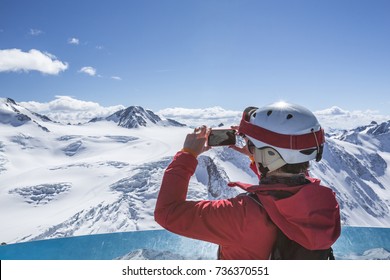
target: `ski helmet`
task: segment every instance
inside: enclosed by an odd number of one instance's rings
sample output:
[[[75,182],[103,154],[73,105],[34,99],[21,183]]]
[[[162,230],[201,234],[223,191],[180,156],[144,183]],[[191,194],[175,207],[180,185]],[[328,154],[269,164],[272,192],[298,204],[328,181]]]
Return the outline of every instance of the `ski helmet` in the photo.
[[[261,108],[249,107],[244,111],[238,132],[244,135],[249,139],[248,147],[253,146],[250,150],[254,156],[259,171],[263,174],[277,169],[286,164],[294,164],[306,162],[315,159],[320,162],[322,156],[323,146],[325,141],[324,132],[317,119],[312,112],[302,106],[283,102],[278,102]]]

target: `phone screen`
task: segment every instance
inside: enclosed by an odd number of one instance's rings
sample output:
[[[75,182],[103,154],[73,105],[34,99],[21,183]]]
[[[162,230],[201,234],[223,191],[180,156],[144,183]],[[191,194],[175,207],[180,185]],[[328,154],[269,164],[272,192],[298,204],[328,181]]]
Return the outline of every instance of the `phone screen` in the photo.
[[[209,135],[208,142],[208,146],[218,146],[235,145],[236,143],[236,131],[232,129],[212,129]]]

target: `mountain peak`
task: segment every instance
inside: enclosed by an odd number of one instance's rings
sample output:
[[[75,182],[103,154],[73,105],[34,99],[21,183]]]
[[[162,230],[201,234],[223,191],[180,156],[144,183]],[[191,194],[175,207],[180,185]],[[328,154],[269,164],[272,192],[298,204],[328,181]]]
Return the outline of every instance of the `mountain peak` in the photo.
[[[127,128],[137,128],[143,126],[143,127],[150,126],[150,124],[157,124],[161,119],[156,115],[150,111],[149,112],[145,110],[140,106],[131,106],[116,112],[107,118],[107,120],[116,122],[120,126]]]
[[[39,124],[39,121],[48,122],[52,121],[47,117],[31,111],[16,103],[13,99],[9,98],[0,98],[0,123],[7,124],[16,127],[21,126],[32,121],[32,122],[36,124],[45,131],[48,132],[49,130],[45,127]]]
[[[15,127],[20,126],[26,123],[27,122],[31,121],[31,118],[25,114],[24,114],[20,112],[21,108],[17,108],[19,107],[13,99],[7,98],[2,98],[0,101],[1,101],[0,106],[0,122],[4,124],[9,124]]]
[[[368,129],[367,134],[378,136],[379,135],[386,134],[390,133],[390,119],[389,121],[378,124],[375,121],[375,125],[374,122],[370,123],[374,126],[372,128]]]
[[[130,107],[120,110],[109,116],[104,120],[112,121],[118,124],[118,126],[129,128],[134,128],[156,126],[185,126],[185,125],[173,120],[167,119],[168,120],[163,120],[151,110],[146,110],[140,106],[130,106]],[[102,119],[95,119],[91,121],[97,121]]]
[[[4,101],[4,103],[13,104],[13,105],[17,105],[15,101],[13,99],[9,98],[5,98]]]

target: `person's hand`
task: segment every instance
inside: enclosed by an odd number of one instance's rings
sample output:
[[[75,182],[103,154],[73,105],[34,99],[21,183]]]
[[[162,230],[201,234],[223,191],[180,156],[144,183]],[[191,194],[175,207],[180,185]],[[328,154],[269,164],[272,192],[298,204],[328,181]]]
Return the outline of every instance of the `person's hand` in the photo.
[[[209,149],[206,145],[207,138],[210,132],[210,128],[209,130],[206,126],[200,126],[202,127],[195,128],[193,133],[188,134],[186,137],[183,147],[183,151],[191,153],[194,157],[198,156]]]

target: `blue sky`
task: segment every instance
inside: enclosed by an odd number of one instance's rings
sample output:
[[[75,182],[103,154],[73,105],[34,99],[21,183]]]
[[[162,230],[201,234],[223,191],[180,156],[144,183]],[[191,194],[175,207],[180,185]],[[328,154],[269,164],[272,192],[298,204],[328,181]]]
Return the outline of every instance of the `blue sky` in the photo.
[[[336,105],[347,110],[374,110],[386,115],[390,114],[390,1],[383,0],[271,0],[164,0],[56,1],[0,0],[0,96],[13,98],[18,101],[50,102],[57,96],[70,96],[76,99],[96,102],[104,106],[125,105],[139,105],[155,110],[172,107],[203,108],[218,106],[233,110],[240,110],[251,105],[259,106],[278,100],[284,100],[301,104],[313,110],[321,110]]]

